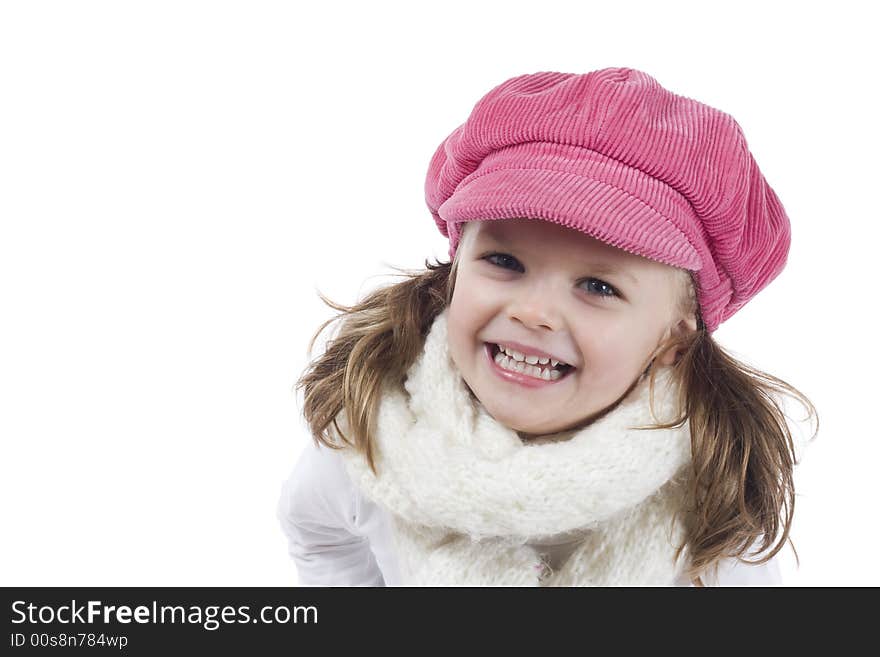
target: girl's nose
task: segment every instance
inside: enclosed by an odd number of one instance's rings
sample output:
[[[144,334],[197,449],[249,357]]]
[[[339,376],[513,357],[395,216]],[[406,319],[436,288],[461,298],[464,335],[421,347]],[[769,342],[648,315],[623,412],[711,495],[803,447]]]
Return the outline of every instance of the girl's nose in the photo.
[[[529,291],[523,291],[510,302],[509,311],[510,318],[517,320],[527,327],[536,329],[542,327],[554,330],[561,329],[561,322],[558,309],[560,304],[545,286],[533,286]]]

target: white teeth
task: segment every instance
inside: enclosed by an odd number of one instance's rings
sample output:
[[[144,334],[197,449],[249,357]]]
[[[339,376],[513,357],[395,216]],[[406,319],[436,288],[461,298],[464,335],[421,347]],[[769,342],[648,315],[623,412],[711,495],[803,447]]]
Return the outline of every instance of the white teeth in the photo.
[[[529,364],[547,364],[549,361],[553,367],[560,365],[566,366],[566,363],[551,358],[532,356],[533,355],[526,356],[525,354],[498,344],[500,351],[505,353],[516,361],[525,362]]]
[[[506,355],[500,350],[496,355],[494,360],[502,368],[521,373],[548,381],[559,379],[562,375],[560,371],[547,368],[540,368],[528,363],[514,359]]]
[[[554,358],[548,358],[541,356],[527,356],[523,353],[500,344],[498,345],[499,353],[506,353],[510,358],[511,362],[515,361],[519,363],[523,362],[532,365],[545,365],[549,363],[552,367],[561,366],[565,366],[568,364]]]

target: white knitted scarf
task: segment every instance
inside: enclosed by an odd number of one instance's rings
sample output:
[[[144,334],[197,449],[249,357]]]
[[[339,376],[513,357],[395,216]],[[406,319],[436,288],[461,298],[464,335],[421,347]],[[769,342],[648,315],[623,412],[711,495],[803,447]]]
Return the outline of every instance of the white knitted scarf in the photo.
[[[492,418],[471,396],[448,352],[446,309],[434,321],[420,355],[408,372],[403,390],[386,384],[378,412],[374,449],[378,478],[371,472],[363,456],[351,448],[341,449],[347,473],[366,496],[391,512],[393,538],[405,586],[558,586],[673,585],[686,555],[674,561],[675,548],[684,540],[682,509],[686,467],[690,460],[689,423],[673,429],[634,430],[677,416],[668,368],[661,368],[656,375],[653,416],[650,405],[648,380],[645,376],[618,406],[583,429],[557,434],[554,442],[525,443],[514,431]],[[563,535],[583,538],[554,572],[535,543]],[[344,411],[337,422],[345,423]]]

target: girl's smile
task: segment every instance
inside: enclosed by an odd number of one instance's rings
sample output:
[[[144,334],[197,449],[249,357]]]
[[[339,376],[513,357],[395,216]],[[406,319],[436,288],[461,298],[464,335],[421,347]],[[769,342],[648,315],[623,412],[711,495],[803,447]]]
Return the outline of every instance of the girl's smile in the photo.
[[[576,369],[571,366],[555,366],[550,362],[543,363],[539,361],[533,364],[508,355],[502,351],[499,345],[490,343],[484,343],[488,367],[503,381],[532,388],[539,388],[558,385],[567,378]]]

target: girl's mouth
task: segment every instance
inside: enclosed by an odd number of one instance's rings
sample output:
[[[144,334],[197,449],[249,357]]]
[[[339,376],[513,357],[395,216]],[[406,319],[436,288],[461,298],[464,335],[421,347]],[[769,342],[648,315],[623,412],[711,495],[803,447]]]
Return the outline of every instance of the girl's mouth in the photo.
[[[531,386],[557,383],[567,377],[575,368],[569,365],[558,365],[554,367],[549,363],[543,365],[539,363],[531,364],[515,360],[503,353],[499,358],[500,349],[498,345],[493,343],[484,343],[485,350],[491,366],[498,374],[509,380]]]

